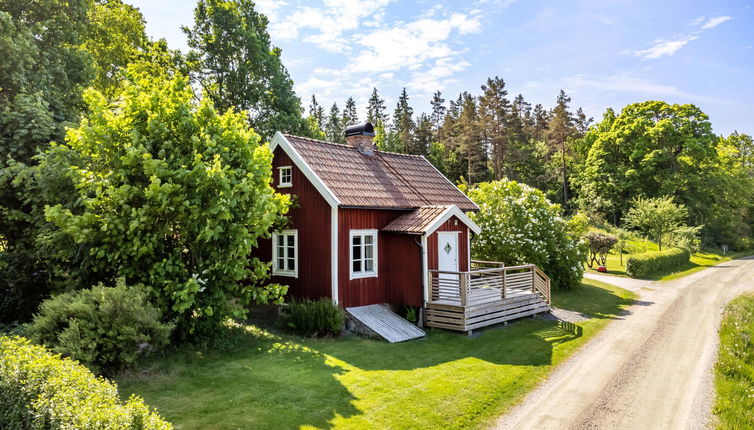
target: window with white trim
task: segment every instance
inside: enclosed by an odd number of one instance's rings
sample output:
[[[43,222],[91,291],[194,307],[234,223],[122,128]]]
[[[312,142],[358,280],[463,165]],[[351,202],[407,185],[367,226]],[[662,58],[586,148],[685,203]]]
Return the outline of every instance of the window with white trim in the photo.
[[[279,168],[279,181],[278,188],[292,187],[292,166],[284,166]]]
[[[350,230],[350,279],[373,277],[377,277],[377,265],[378,261],[377,256],[377,230]]]
[[[272,253],[273,275],[284,276],[297,277],[298,261],[298,251],[297,230],[285,230],[272,234]]]

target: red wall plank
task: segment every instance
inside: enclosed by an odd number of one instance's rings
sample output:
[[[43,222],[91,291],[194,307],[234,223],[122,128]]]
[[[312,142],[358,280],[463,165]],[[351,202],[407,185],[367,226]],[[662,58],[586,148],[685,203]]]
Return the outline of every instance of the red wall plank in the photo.
[[[406,212],[393,210],[355,209],[340,209],[339,215],[339,299],[342,305],[346,307],[380,303],[407,304],[419,307],[422,303],[422,277],[420,247],[414,243],[415,236],[378,232],[378,277],[349,280],[350,250],[350,230],[359,229],[381,229],[394,219]]]
[[[331,266],[330,237],[331,209],[328,203],[295,165],[279,146],[275,151],[272,165],[273,171],[273,185],[280,194],[292,194],[294,204],[289,213],[290,224],[289,228],[298,230],[298,278],[279,276],[272,277],[271,281],[289,286],[289,295],[309,298],[330,297],[332,289],[330,272]],[[292,166],[292,188],[277,188],[279,177],[278,166]],[[260,240],[257,250],[252,254],[267,262],[271,261],[272,253],[271,239]]]

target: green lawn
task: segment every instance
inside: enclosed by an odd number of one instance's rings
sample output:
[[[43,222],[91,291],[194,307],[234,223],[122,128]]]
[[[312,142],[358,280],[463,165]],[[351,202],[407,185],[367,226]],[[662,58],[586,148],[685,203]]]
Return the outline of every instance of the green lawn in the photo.
[[[720,331],[720,342],[718,358],[715,368],[715,383],[717,394],[714,410],[718,422],[717,427],[721,429],[739,429],[750,428],[754,422],[754,294],[748,294],[733,300],[726,308]]]
[[[744,252],[723,256],[718,249],[704,249],[700,252],[692,254],[691,258],[688,264],[670,271],[659,272],[647,277],[647,279],[654,280],[670,280],[683,277],[739,256],[752,254]],[[626,262],[631,254],[623,254],[621,263],[621,256],[617,253],[610,253],[607,257],[606,269],[608,269],[607,273],[616,276],[629,277],[626,272]],[[647,246],[647,251],[657,250],[657,245],[651,244],[654,248]],[[587,271],[598,273],[596,272],[597,265],[592,269],[586,267]]]
[[[184,350],[156,359],[142,371],[118,379],[122,396],[137,393],[180,429],[233,428],[482,428],[516,403],[557,365],[602,328],[635,298],[632,292],[587,280],[582,288],[571,292],[553,291],[554,305],[594,315],[592,319],[576,325],[529,318],[507,325],[482,330],[475,337],[439,330],[430,330],[425,340],[394,344],[355,337],[333,340],[316,340],[275,333],[253,326],[238,327],[240,341],[227,351],[206,353]]]

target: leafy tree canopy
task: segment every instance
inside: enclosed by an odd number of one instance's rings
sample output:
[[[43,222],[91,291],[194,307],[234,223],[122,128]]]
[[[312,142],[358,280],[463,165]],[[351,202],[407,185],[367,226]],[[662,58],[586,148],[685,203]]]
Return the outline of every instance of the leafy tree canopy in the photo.
[[[76,188],[81,207],[72,209],[57,205],[46,210],[46,217],[64,234],[53,237],[50,246],[63,251],[56,254],[64,265],[66,256],[84,252],[88,259],[87,268],[103,279],[124,276],[128,283],[145,285],[157,305],[167,316],[178,320],[181,335],[189,335],[199,328],[210,328],[225,316],[243,316],[245,304],[279,299],[284,290],[281,286],[258,287],[256,283],[266,277],[267,265],[249,256],[259,237],[264,235],[287,209],[288,198],[275,194],[271,186],[271,154],[239,113],[217,114],[209,99],[197,103],[188,81],[180,75],[168,80],[135,75],[124,83],[124,90],[116,102],[110,102],[99,92],[90,89],[85,95],[89,112],[79,128],[69,130],[65,144],[53,146],[48,157],[52,160],[57,153],[71,153],[68,171]]]

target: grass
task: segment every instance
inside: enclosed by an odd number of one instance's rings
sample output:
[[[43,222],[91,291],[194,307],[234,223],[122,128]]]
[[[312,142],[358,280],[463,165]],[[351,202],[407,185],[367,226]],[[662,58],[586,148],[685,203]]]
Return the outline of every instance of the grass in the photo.
[[[394,344],[355,337],[332,340],[316,340],[275,333],[252,325],[236,327],[240,339],[235,346],[223,352],[178,351],[153,360],[145,371],[123,376],[118,380],[122,397],[137,393],[180,429],[227,428],[365,428],[425,429],[440,428],[482,428],[519,401],[560,363],[599,331],[636,298],[631,292],[594,281],[585,281],[583,288],[572,291],[553,291],[553,302],[557,306],[590,314],[595,318],[573,325],[538,319],[525,319],[509,325],[489,328],[472,337],[440,330],[429,330],[425,340]]]
[[[742,252],[730,254],[723,256],[720,251],[714,248],[706,248],[692,255],[689,262],[685,265],[669,271],[657,272],[645,278],[652,280],[659,280],[666,281],[680,278],[697,272],[704,269],[740,256],[749,255],[753,252]],[[626,263],[631,254],[658,250],[658,246],[650,241],[638,238],[627,239],[625,249],[628,253],[624,253],[621,261],[621,256],[615,251],[608,254],[606,262],[607,274],[624,277],[629,277],[626,271]],[[587,271],[597,273],[596,268],[591,269],[585,266]]]
[[[714,412],[717,418],[717,427],[721,429],[737,429],[750,428],[754,422],[754,294],[748,294],[732,300],[726,308],[720,328],[720,343],[717,362],[715,366],[715,385],[717,394],[714,408]]]

